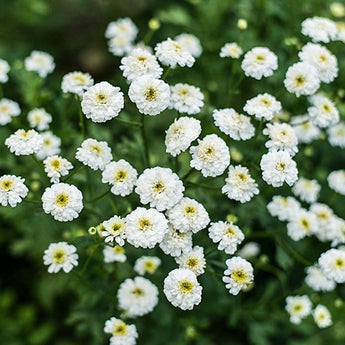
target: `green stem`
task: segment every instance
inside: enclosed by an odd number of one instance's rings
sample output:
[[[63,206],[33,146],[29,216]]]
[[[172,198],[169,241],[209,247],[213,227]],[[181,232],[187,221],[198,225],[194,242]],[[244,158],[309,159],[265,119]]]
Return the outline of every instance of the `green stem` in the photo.
[[[145,129],[145,116],[147,115],[141,115],[141,132],[143,144],[144,152],[144,162],[145,166],[150,167],[150,160],[149,153],[148,142]]]
[[[99,247],[101,243],[101,242],[97,244],[96,243],[95,247],[91,253],[88,257],[85,263],[82,268],[81,273],[82,274],[84,273],[89,264],[89,263]]]
[[[97,201],[105,196],[110,193],[110,190],[107,190],[107,191],[101,194],[93,199],[89,200],[90,201],[85,202],[85,204],[89,204],[94,202]]]
[[[216,245],[215,247],[211,249],[207,252],[205,253],[205,257],[209,256],[210,254],[216,251],[217,251],[218,247]]]
[[[38,159],[35,155],[31,155],[31,156],[36,163],[38,165],[39,165],[40,168],[44,170],[43,171],[45,170],[44,164],[39,160]]]
[[[285,241],[281,238],[277,237],[276,239],[279,244],[285,249],[290,252],[295,259],[297,261],[303,264],[304,265],[309,266],[313,265],[311,264],[313,263],[306,259],[294,249]]]
[[[1,100],[4,96],[4,95],[1,83],[0,84],[0,98]]]
[[[255,135],[253,139],[254,141],[255,139],[255,142],[258,137],[260,133],[264,122],[264,118],[262,117],[260,121],[260,123],[256,131]]]
[[[142,125],[142,124],[138,122],[132,121],[127,120],[116,117],[115,116],[115,120],[117,120],[117,121],[131,125],[133,125],[141,127]]]
[[[25,202],[33,203],[37,203],[40,204],[41,202],[42,201],[38,200],[29,199],[26,198],[22,200]]]
[[[76,96],[76,99],[78,103],[79,122],[79,127],[80,125],[81,133],[84,140],[85,138],[85,131],[84,116],[82,112],[80,99]]]
[[[84,168],[85,168],[85,165],[83,165],[81,166],[73,171],[73,172],[64,179],[61,179],[62,182],[66,182],[67,181],[73,176],[77,173]]]
[[[220,190],[221,188],[222,187],[212,186],[211,186],[204,184],[197,183],[188,181],[187,184],[193,186],[199,187],[212,190]]]
[[[194,171],[194,168],[191,167],[187,173],[181,177],[181,181],[182,179],[183,181],[187,179]]]
[[[114,213],[115,214],[117,214],[117,209],[115,204],[111,197],[109,197],[109,202],[111,206]]]
[[[167,76],[171,69],[171,66],[168,66],[164,72],[162,77],[161,80],[165,80],[166,76]]]
[[[143,41],[145,45],[149,45],[148,44],[150,41],[155,31],[156,30],[149,29],[144,38]]]

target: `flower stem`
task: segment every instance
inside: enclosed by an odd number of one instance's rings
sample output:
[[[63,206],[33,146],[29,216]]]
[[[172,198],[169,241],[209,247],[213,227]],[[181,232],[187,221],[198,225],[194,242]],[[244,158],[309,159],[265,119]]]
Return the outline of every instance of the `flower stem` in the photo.
[[[203,188],[213,190],[220,190],[221,188],[222,187],[212,186],[211,186],[204,184],[197,183],[189,181],[186,183],[189,184],[189,185]]]
[[[85,131],[84,116],[82,112],[81,105],[79,98],[76,95],[76,99],[78,103],[79,122],[79,127],[80,125],[81,133],[84,140],[85,138]]]
[[[187,172],[186,174],[181,177],[181,181],[182,179],[183,181],[187,179],[194,171],[195,170],[191,167]]]
[[[25,202],[34,203],[38,204],[36,203],[40,204],[41,202],[42,201],[38,200],[29,199],[26,198],[22,200]]]
[[[84,168],[85,168],[85,165],[83,165],[73,171],[71,174],[64,179],[61,179],[62,182],[66,182],[67,181],[74,175]]]
[[[88,266],[89,263],[99,247],[101,243],[102,242],[100,242],[96,244],[93,250],[89,256],[88,257],[81,270],[81,274],[83,274]]]
[[[166,76],[167,76],[171,69],[171,66],[168,66],[164,72],[163,76],[162,76],[161,80],[165,80]]]
[[[101,194],[93,199],[89,200],[90,201],[85,202],[85,204],[89,204],[94,202],[97,201],[105,196],[110,193],[110,189],[105,192]]]
[[[31,155],[31,156],[33,159],[41,169],[43,169],[44,172],[44,164],[39,160],[38,159],[35,155]]]
[[[149,167],[151,166],[150,163],[149,150],[148,146],[148,142],[145,129],[145,115],[142,115],[141,118],[141,132],[143,144],[144,152],[144,164]]]
[[[131,125],[137,126],[141,127],[142,125],[142,124],[138,122],[132,121],[127,120],[116,117],[115,116],[115,120],[117,120],[117,121]]]

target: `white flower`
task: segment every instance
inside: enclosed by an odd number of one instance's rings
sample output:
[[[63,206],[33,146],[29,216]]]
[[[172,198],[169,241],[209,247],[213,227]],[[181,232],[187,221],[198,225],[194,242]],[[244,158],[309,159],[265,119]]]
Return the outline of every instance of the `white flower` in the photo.
[[[10,69],[10,67],[6,60],[0,59],[0,83],[6,83],[8,80],[8,75],[7,75]]]
[[[136,345],[136,339],[138,335],[135,325],[128,325],[123,321],[114,317],[112,317],[105,322],[104,332],[112,335],[110,339],[110,345]]]
[[[291,93],[295,93],[298,98],[301,95],[311,95],[315,93],[318,89],[320,85],[320,81],[317,69],[310,64],[305,62],[298,62],[288,68],[284,81],[284,84],[287,90]]]
[[[50,179],[51,184],[52,183],[59,183],[60,181],[60,177],[68,175],[69,171],[69,170],[73,168],[73,166],[68,160],[57,155],[53,156],[48,157],[43,161],[44,167],[44,169]]]
[[[170,66],[170,67],[174,68],[178,65],[182,67],[186,66],[188,67],[192,67],[195,61],[195,59],[192,55],[187,48],[186,48],[181,44],[169,38],[168,39],[157,44],[155,48],[155,54],[159,61],[164,65]]]
[[[305,178],[302,177],[301,176],[292,188],[294,195],[300,198],[300,200],[304,201],[308,203],[312,203],[316,201],[318,197],[321,187],[316,180],[309,180]]]
[[[122,56],[129,52],[130,52],[133,47],[132,44],[132,40],[130,36],[120,35],[119,36],[115,36],[111,38],[108,42],[108,48],[111,53],[116,56]]]
[[[332,240],[332,244],[331,242],[332,247],[336,246],[340,244],[344,244],[345,242],[345,220],[336,216],[333,216],[331,221],[332,231],[330,231],[330,235],[328,239]]]
[[[319,78],[321,82],[329,83],[333,81],[337,77],[338,73],[338,66],[336,57],[326,48],[318,44],[307,43],[298,54],[302,62],[306,62],[313,66],[317,69]]]
[[[198,38],[192,34],[184,33],[177,35],[174,40],[183,47],[188,50],[193,57],[197,58],[201,55],[202,51],[202,47]]]
[[[112,317],[105,322],[104,332],[112,335],[110,339],[110,345],[136,345],[136,339],[138,335],[135,325],[128,325],[123,321],[114,317]]]
[[[315,322],[319,328],[325,328],[330,326],[333,324],[330,312],[329,311],[324,305],[318,304],[320,305],[317,305],[313,312],[313,317]]]
[[[28,192],[28,188],[24,185],[25,179],[19,176],[11,175],[2,175],[0,178],[0,205],[4,206],[11,205],[9,206],[14,207],[19,203],[25,198]]]
[[[215,177],[221,175],[225,170],[230,163],[230,157],[229,150],[226,144],[223,139],[214,134],[205,136],[202,140],[198,140],[198,145],[190,147],[190,151],[192,158],[190,162],[190,166],[198,170],[200,170],[203,176],[206,177],[210,176]]]
[[[165,143],[166,147],[166,151],[175,157],[182,152],[186,151],[194,140],[198,138],[201,132],[201,126],[200,121],[194,118],[186,117],[181,117],[174,120],[166,132]]]
[[[49,128],[49,124],[52,120],[52,116],[48,113],[42,108],[38,108],[31,110],[28,114],[28,119],[30,126],[30,127],[35,128],[40,131],[45,130]]]
[[[255,128],[251,123],[249,117],[242,114],[240,114],[231,108],[224,108],[226,109],[213,110],[213,116],[215,125],[224,133],[228,135],[235,140],[247,140],[254,136],[255,132]]]
[[[198,114],[204,105],[203,101],[204,97],[199,88],[191,85],[182,83],[179,83],[175,85],[170,87],[171,94],[169,108],[174,109],[181,113],[186,113],[190,115],[193,114]]]
[[[168,84],[161,80],[154,78],[148,74],[147,76],[143,76],[137,79],[132,82],[129,88],[128,94],[131,101],[135,103],[140,113],[153,116],[159,114],[168,107],[170,100],[170,88]]]
[[[289,196],[290,197],[286,197],[275,195],[277,196],[273,196],[273,198],[271,202],[267,204],[267,208],[269,212],[272,216],[277,216],[279,220],[283,221],[287,221],[291,220],[300,209],[301,207],[300,203],[294,198]]]
[[[260,246],[258,243],[254,242],[247,242],[244,246],[237,251],[237,255],[245,259],[249,259],[258,256],[260,252]]]
[[[335,22],[327,18],[319,17],[309,18],[305,19],[302,23],[302,34],[312,38],[313,42],[322,42],[327,43],[333,40],[337,40],[337,34],[338,32],[337,27]]]
[[[330,188],[342,195],[345,195],[345,170],[338,170],[330,173],[327,178],[328,183]]]
[[[237,251],[237,247],[244,239],[244,235],[240,228],[236,225],[231,222],[230,223],[222,221],[217,221],[219,222],[211,223],[209,230],[209,236],[215,244],[219,242],[218,247],[219,250],[224,250],[228,254],[233,254]]]
[[[333,102],[328,98],[322,95],[316,95],[312,97],[312,107],[308,107],[308,114],[312,123],[321,128],[329,127],[335,124],[339,121],[339,113]]]
[[[345,122],[341,122],[329,128],[328,129],[327,131],[329,143],[333,146],[336,147],[345,148]]]
[[[158,288],[147,279],[142,277],[136,277],[133,279],[127,279],[123,282],[121,284],[118,290],[117,296],[119,303],[120,309],[124,310],[126,314],[130,317],[142,316],[152,311],[158,303]]]
[[[131,50],[127,56],[122,58],[120,68],[123,72],[123,76],[128,79],[127,80],[131,82],[144,75],[149,75],[154,78],[160,78],[162,74],[163,70],[160,66],[155,56],[145,49],[140,47]]]
[[[121,18],[116,21],[110,22],[106,28],[105,37],[109,39],[118,36],[122,36],[127,37],[132,41],[134,41],[137,35],[138,31],[137,27],[136,26],[130,18],[126,17],[127,18]]]
[[[47,214],[51,214],[55,220],[63,222],[70,221],[78,217],[80,212],[83,208],[83,198],[82,194],[78,188],[73,185],[71,185],[64,183],[53,184],[51,187],[46,188],[42,196],[42,203],[43,209]]]
[[[264,135],[268,135],[271,140],[267,141],[264,145],[270,150],[282,150],[288,152],[293,157],[298,151],[298,140],[293,128],[289,124],[283,123],[276,123],[272,124],[268,123],[266,128],[262,131]]]
[[[11,122],[12,118],[12,117],[17,116],[19,115],[21,111],[19,106],[18,103],[6,98],[2,98],[0,101],[0,125],[5,125],[10,122]]]
[[[168,222],[163,214],[152,208],[151,209],[147,209],[139,207],[132,211],[126,218],[126,223],[127,227],[126,230],[127,241],[131,244],[136,247],[148,248],[152,248],[163,240],[165,234],[168,230]]]
[[[306,272],[307,274],[305,280],[305,281],[309,287],[310,286],[313,290],[318,291],[331,291],[335,289],[336,285],[336,283],[332,280],[327,279],[323,274],[319,267],[317,266],[311,266],[306,268]]]
[[[236,42],[231,42],[233,43],[225,43],[225,44],[221,49],[219,56],[223,58],[228,57],[232,58],[237,59],[243,54],[243,50],[242,49]]]
[[[203,205],[199,203],[195,200],[190,198],[185,197],[180,200],[175,206],[168,210],[167,215],[169,222],[177,229],[181,232],[187,232],[192,231],[194,234],[205,228],[208,224],[210,220],[208,214]]]
[[[297,241],[307,236],[310,236],[318,231],[318,224],[317,217],[313,213],[303,209],[299,209],[296,213],[289,221],[287,225],[287,232],[290,237],[295,241]]]
[[[57,243],[51,243],[48,248],[44,252],[43,261],[44,259],[44,264],[49,266],[47,271],[50,273],[56,273],[62,269],[66,273],[70,272],[73,268],[73,266],[78,266],[78,255],[76,252],[77,248],[73,245],[70,245],[66,242],[59,242]]]
[[[313,203],[310,208],[311,212],[316,215],[318,223],[318,229],[316,235],[320,241],[331,241],[334,237],[337,231],[336,230],[341,223],[337,222],[333,211],[328,205],[320,203]]]
[[[318,138],[319,138],[321,132],[320,129],[311,122],[308,115],[302,115],[300,116],[296,116],[292,118],[291,123],[291,124],[296,135],[299,143],[310,143],[314,140]]]
[[[155,207],[159,211],[163,211],[168,209],[175,205],[183,197],[183,193],[185,189],[182,182],[176,174],[172,172],[170,168],[155,167],[145,169],[138,179],[135,191],[140,197],[140,202],[143,204],[150,204],[151,207]]]
[[[250,175],[248,169],[245,167],[240,166],[242,165],[234,166],[230,165],[227,178],[225,180],[225,184],[222,188],[222,193],[227,195],[229,199],[240,201],[242,203],[250,201],[253,196],[259,193],[258,185],[255,181]]]
[[[161,260],[157,257],[153,256],[143,256],[139,258],[135,261],[134,267],[134,271],[138,273],[139,275],[143,275],[146,273],[153,274],[161,264]]]
[[[17,131],[5,140],[5,144],[9,149],[13,153],[18,156],[21,155],[28,155],[36,153],[40,150],[43,144],[43,137],[38,133],[34,130],[30,130],[26,131],[23,129],[18,129]]]
[[[116,215],[112,216],[109,220],[103,221],[102,226],[103,224],[104,230],[103,232],[102,230],[102,236],[105,237],[105,243],[112,242],[114,242],[119,245],[122,246],[125,244],[124,240],[126,237],[126,220]]]
[[[254,78],[258,80],[262,79],[262,77],[267,77],[273,75],[273,71],[278,68],[278,60],[276,55],[266,47],[254,47],[244,55],[244,58],[242,62],[241,67],[245,73],[245,75]]]
[[[49,156],[51,156],[59,154],[60,152],[61,139],[53,134],[51,131],[48,131],[40,133],[43,139],[43,144],[40,150],[36,154],[38,159],[42,160]]]
[[[29,57],[25,58],[24,62],[26,70],[29,71],[33,71],[38,73],[41,78],[45,78],[48,74],[52,73],[55,67],[55,65],[53,57],[49,54],[45,52],[39,51],[32,51]]]
[[[182,232],[175,228],[169,223],[168,232],[164,236],[162,241],[159,245],[162,250],[165,254],[170,255],[176,257],[181,255],[185,251],[189,251],[192,247],[192,232],[190,231],[186,232]]]
[[[125,254],[125,252],[124,248],[118,245],[116,245],[113,247],[106,245],[103,250],[104,260],[105,263],[118,262],[125,262],[127,258]]]
[[[222,279],[225,284],[227,289],[229,289],[229,294],[237,295],[241,290],[246,289],[248,285],[252,283],[254,279],[253,270],[251,263],[244,259],[237,256],[235,256],[230,259],[226,260],[227,269],[224,271],[224,275]]]
[[[246,101],[246,104],[243,109],[245,111],[250,115],[255,115],[256,118],[259,119],[263,118],[268,121],[272,119],[274,115],[280,112],[282,108],[280,102],[276,100],[276,98],[270,94],[264,93],[265,94],[260,94],[253,98]]]
[[[112,158],[111,150],[109,147],[107,142],[103,141],[98,141],[94,139],[89,138],[89,139],[84,140],[80,147],[77,150],[76,154],[76,158],[85,165],[86,165],[92,168],[90,169],[97,170],[99,169],[103,171],[107,164],[109,164]]]
[[[120,112],[124,106],[124,97],[119,87],[115,87],[105,81],[92,85],[83,95],[81,103],[82,110],[86,117],[97,123],[102,123],[107,121],[119,115]]]
[[[202,287],[199,283],[195,274],[189,269],[180,268],[172,270],[164,280],[164,293],[169,302],[174,306],[179,308],[183,310],[192,310],[196,304],[197,306],[201,301]]]
[[[298,173],[297,169],[296,164],[292,159],[288,153],[283,151],[273,151],[266,154],[265,153],[262,157],[260,164],[261,169],[263,170],[262,173],[263,180],[274,187],[278,187],[282,186],[285,181],[290,187],[297,181],[298,177]]]
[[[132,192],[137,180],[137,171],[126,161],[122,159],[116,162],[111,162],[106,165],[102,173],[102,183],[108,183],[112,185],[111,192],[115,195],[127,196]]]
[[[290,315],[290,322],[296,324],[300,324],[302,319],[303,319],[308,316],[311,312],[312,307],[312,303],[307,295],[303,295],[301,296],[290,296],[286,298],[286,304],[285,308],[286,310]]]
[[[194,247],[188,251],[186,251],[181,255],[175,258],[176,263],[180,266],[178,267],[181,268],[189,269],[193,272],[194,272],[196,276],[203,274],[205,272],[206,262],[205,258],[204,257],[204,248],[199,246]]]
[[[61,88],[64,93],[73,93],[79,95],[77,96],[82,96],[85,91],[94,84],[94,81],[90,74],[77,71],[74,71],[69,73],[65,75],[64,76],[62,80]]]
[[[318,263],[323,274],[327,279],[332,280],[338,283],[345,283],[345,252],[341,250],[337,249],[329,249],[329,250],[321,254],[320,259],[319,257]]]

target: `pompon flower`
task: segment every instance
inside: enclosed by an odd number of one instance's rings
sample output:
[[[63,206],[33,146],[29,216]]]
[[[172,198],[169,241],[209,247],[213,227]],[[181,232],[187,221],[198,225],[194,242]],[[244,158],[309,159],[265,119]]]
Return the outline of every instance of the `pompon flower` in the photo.
[[[300,177],[297,182],[296,182],[292,188],[294,195],[300,198],[300,200],[304,201],[308,203],[312,203],[317,201],[319,193],[321,189],[321,187],[317,181],[316,179],[310,180],[303,177]]]
[[[127,258],[125,254],[125,249],[122,247],[118,245],[116,245],[113,247],[106,245],[103,250],[104,261],[105,263],[120,262],[124,262],[128,259]]]
[[[276,114],[280,112],[282,108],[281,103],[277,101],[275,97],[267,93],[263,93],[265,94],[260,94],[253,98],[249,100],[247,100],[245,105],[243,109],[245,111],[250,115],[254,115],[258,120],[263,118],[267,121],[271,120],[274,116]]]
[[[318,263],[323,274],[327,279],[335,281],[337,283],[345,283],[345,251],[337,249],[330,249],[322,254],[319,258]]]
[[[119,115],[120,112],[124,106],[124,97],[119,87],[115,87],[105,81],[92,85],[84,94],[81,103],[82,110],[86,117],[97,123],[102,123],[107,121]]]
[[[33,71],[38,73],[41,78],[45,78],[48,74],[52,73],[55,68],[55,65],[53,57],[49,54],[45,52],[39,51],[32,51],[29,57],[25,58],[24,63],[25,67],[27,71]]]
[[[63,183],[53,184],[51,187],[46,188],[42,196],[42,203],[43,209],[47,214],[51,214],[55,220],[63,222],[70,221],[78,217],[80,212],[83,208],[83,198],[82,194],[76,186]]]
[[[122,159],[116,162],[111,162],[106,165],[102,173],[102,183],[108,183],[112,185],[111,192],[115,195],[127,196],[132,192],[137,180],[137,171],[126,161]]]
[[[10,67],[7,61],[2,59],[0,59],[0,83],[6,83],[8,80],[8,72],[10,71]]]
[[[319,304],[315,307],[315,308],[313,312],[313,317],[315,322],[319,328],[325,328],[330,326],[333,324],[331,314],[326,306]]]
[[[177,35],[174,40],[176,42],[189,51],[191,55],[195,58],[197,58],[201,55],[202,51],[202,47],[200,41],[195,35],[187,33],[182,33],[178,35]]]
[[[241,65],[242,70],[244,71],[246,76],[254,78],[258,80],[262,79],[262,77],[268,77],[272,75],[274,71],[278,68],[278,59],[276,55],[266,47],[254,47],[244,55],[244,58]]]
[[[117,293],[117,298],[119,302],[119,308],[125,312],[127,316],[132,317],[142,316],[147,314],[153,310],[158,303],[158,290],[156,286],[147,279],[142,277],[136,277],[133,279],[126,279],[120,286]]]
[[[161,264],[161,260],[157,257],[153,256],[142,256],[135,261],[134,267],[134,271],[138,273],[139,275],[143,275],[146,273],[153,274]]]
[[[306,272],[307,274],[305,280],[305,281],[309,287],[310,286],[314,291],[331,291],[335,289],[336,288],[336,284],[334,280],[329,280],[331,279],[326,278],[320,269],[317,265],[315,265],[306,268]]]
[[[248,285],[252,283],[254,279],[253,270],[251,263],[244,259],[237,256],[235,256],[230,259],[226,260],[227,269],[224,271],[224,275],[222,279],[225,284],[227,289],[229,289],[229,294],[237,295],[241,290],[246,289]]]
[[[168,230],[168,222],[164,215],[153,208],[149,209],[139,207],[132,211],[126,218],[126,226],[127,224],[126,233],[127,241],[131,244],[136,247],[147,248],[153,248],[156,244],[160,243],[163,239]]]
[[[219,222],[211,223],[209,230],[209,236],[215,244],[219,242],[218,247],[219,250],[224,250],[228,254],[233,254],[237,251],[237,247],[244,239],[244,235],[240,228],[236,225],[231,222],[230,223],[222,221],[217,221]]]
[[[134,41],[137,35],[138,31],[138,29],[134,23],[130,18],[126,17],[127,18],[120,18],[116,21],[113,21],[109,23],[106,29],[105,33],[105,37],[109,39],[113,38],[114,37],[127,37],[130,41]]]
[[[44,251],[44,257],[43,255],[44,264],[49,266],[47,271],[50,273],[56,273],[62,269],[66,273],[70,272],[73,268],[73,267],[78,265],[78,255],[76,252],[77,248],[73,245],[70,245],[66,242],[60,242],[56,243],[51,243],[48,248],[48,249]]]
[[[30,127],[35,128],[40,131],[45,130],[49,128],[49,123],[51,123],[52,119],[52,117],[45,109],[41,108],[37,108],[32,110],[28,113],[28,119],[30,126]]]
[[[203,103],[204,96],[200,90],[200,88],[187,84],[183,83],[179,83],[170,87],[171,94],[169,108],[174,109],[181,113],[186,113],[190,115],[193,114],[198,114],[204,105],[204,101]]]
[[[163,111],[168,107],[170,100],[170,89],[168,84],[161,80],[154,78],[148,74],[137,79],[132,82],[129,88],[128,94],[131,101],[135,103],[140,113],[147,115],[155,116]]]
[[[337,40],[338,31],[337,26],[335,22],[327,18],[319,17],[311,17],[313,18],[308,18],[303,21],[301,25],[302,27],[302,34],[311,38],[312,38],[313,42],[320,42],[327,43],[333,40]]]
[[[289,313],[290,317],[290,322],[296,324],[300,324],[302,320],[303,319],[310,315],[312,308],[312,304],[308,296],[306,295],[302,295],[304,296],[290,296],[286,298],[286,303],[285,310]]]
[[[247,140],[254,136],[255,132],[255,128],[250,121],[250,117],[240,114],[231,108],[224,108],[226,109],[213,110],[213,117],[215,125],[224,133],[228,135],[235,140]]]
[[[182,268],[172,270],[164,280],[164,293],[169,302],[174,306],[179,308],[183,310],[192,310],[196,304],[197,306],[201,301],[202,287],[199,283],[195,274],[191,270]]]
[[[0,101],[0,125],[5,125],[10,122],[11,122],[12,118],[19,115],[21,111],[19,106],[18,103],[6,98],[2,98]]]
[[[205,136],[202,140],[198,140],[198,145],[190,147],[190,151],[192,158],[190,162],[191,167],[201,171],[202,175],[205,177],[211,176],[214,177],[221,175],[226,169],[230,162],[230,158],[229,149],[223,139],[214,134]]]
[[[266,154],[265,153],[262,157],[260,164],[262,171],[262,176],[264,181],[274,187],[278,187],[282,186],[285,181],[290,187],[297,181],[298,177],[298,172],[295,161],[293,161],[291,157],[287,152],[281,151],[273,151]]]
[[[287,225],[287,233],[294,241],[298,241],[303,238],[315,234],[318,230],[318,224],[317,217],[311,212],[303,209],[299,209],[296,213],[289,221]]]
[[[292,220],[297,212],[301,209],[301,205],[300,204],[295,198],[288,196],[289,197],[284,197],[279,195],[275,195],[274,197],[273,195],[272,201],[267,204],[267,208],[269,212],[272,216],[277,216],[279,220],[283,221],[287,221]]]
[[[123,321],[114,317],[112,317],[105,322],[104,332],[112,335],[110,339],[110,345],[136,345],[136,339],[138,338],[138,334],[135,325],[131,325],[127,324]]]
[[[336,147],[345,148],[345,122],[341,122],[337,124],[328,128],[327,132],[328,136],[328,140],[331,146]]]
[[[301,95],[312,95],[318,90],[320,85],[320,81],[317,69],[309,63],[305,62],[298,62],[288,68],[284,81],[285,88],[291,93],[293,93],[298,97]]]
[[[43,142],[43,137],[39,133],[32,129],[27,131],[23,129],[18,129],[17,131],[5,140],[5,144],[9,149],[13,153],[18,156],[23,155],[28,155],[36,153],[42,148]]]
[[[186,66],[188,67],[192,67],[195,61],[195,59],[189,51],[182,45],[176,41],[169,38],[168,39],[157,44],[155,48],[155,54],[160,62],[164,65],[170,66],[170,67],[174,68],[178,65],[182,67]]]
[[[142,76],[149,75],[154,78],[160,78],[162,74],[163,70],[160,66],[155,56],[146,49],[138,47],[131,50],[127,56],[122,58],[121,61],[120,70],[122,70],[123,76],[130,82],[132,82],[138,78]]]
[[[185,197],[180,200],[175,206],[168,210],[167,215],[169,222],[177,229],[181,232],[187,232],[192,231],[194,234],[205,228],[208,224],[210,220],[209,216],[206,210],[202,204],[193,199]]]
[[[342,195],[345,195],[345,170],[337,170],[332,172],[328,175],[327,179],[329,187],[338,193]]]
[[[76,158],[85,165],[89,166],[92,170],[97,170],[99,169],[103,171],[107,164],[109,164],[112,158],[111,150],[107,142],[103,141],[98,141],[94,139],[89,138],[85,140],[77,150],[76,154]]]
[[[196,246],[191,249],[192,250],[186,251],[180,256],[174,258],[179,267],[189,269],[193,272],[194,272],[196,276],[203,274],[205,272],[206,262],[204,255],[204,248],[199,246]]]
[[[61,139],[55,135],[50,131],[40,133],[43,139],[43,143],[40,149],[36,154],[38,159],[43,160],[48,157],[51,156],[59,154],[60,152]]]
[[[236,42],[231,42],[233,43],[225,43],[221,48],[219,56],[222,58],[230,57],[231,58],[238,59],[243,54],[243,50],[242,49]]]
[[[77,71],[74,71],[69,73],[65,75],[64,76],[62,80],[61,88],[64,93],[71,93],[75,94],[79,96],[82,96],[84,92],[94,84],[94,81],[90,74]]]
[[[222,188],[222,193],[227,195],[229,199],[237,200],[243,203],[250,201],[254,195],[259,194],[258,186],[254,179],[251,176],[247,168],[240,165],[236,166],[230,165],[227,178],[225,180],[225,184]]]
[[[176,174],[172,172],[170,168],[155,167],[145,169],[143,173],[139,177],[137,181],[135,191],[140,197],[140,202],[143,204],[150,204],[151,207],[155,207],[159,211],[164,211],[174,206],[183,197],[183,193],[185,189],[182,182]]]
[[[60,181],[60,177],[68,175],[69,171],[73,168],[73,166],[68,160],[57,155],[52,156],[48,157],[43,161],[44,167],[44,169],[50,179],[51,184],[52,183],[59,183]]]
[[[24,185],[25,179],[19,176],[11,175],[2,175],[0,178],[0,205],[4,206],[11,205],[9,206],[14,207],[19,203],[25,198],[28,192],[28,188]]]
[[[165,143],[166,147],[166,151],[175,157],[182,152],[186,151],[194,140],[198,138],[201,132],[201,126],[200,121],[191,117],[181,117],[174,120],[166,132]]]
[[[300,115],[302,116],[297,116],[293,117],[290,123],[291,124],[296,135],[299,143],[310,143],[314,140],[318,139],[321,133],[320,129],[311,122],[308,115]]]
[[[105,243],[112,242],[116,243],[122,247],[125,243],[124,239],[126,238],[126,220],[116,215],[114,215],[114,216],[107,220],[102,223],[104,229],[102,232],[102,236],[104,237]]]

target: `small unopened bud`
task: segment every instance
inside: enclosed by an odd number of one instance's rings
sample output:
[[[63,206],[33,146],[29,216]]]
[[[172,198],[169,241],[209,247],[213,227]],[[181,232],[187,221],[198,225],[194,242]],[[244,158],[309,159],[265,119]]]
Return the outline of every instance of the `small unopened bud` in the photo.
[[[340,308],[342,307],[344,303],[343,302],[340,298],[337,298],[336,300],[335,298],[334,305],[336,308]]]
[[[160,22],[157,18],[153,18],[149,20],[148,25],[149,29],[155,31],[159,29],[160,27]]]
[[[248,26],[247,21],[246,19],[240,18],[239,20],[238,18],[237,27],[241,30],[246,30]]]
[[[235,148],[231,147],[233,148],[230,148],[230,155],[233,161],[240,162],[243,158],[243,157],[242,153]]]
[[[227,214],[226,221],[230,223],[231,222],[234,224],[236,224],[238,220],[237,216],[232,214],[229,214],[228,216]]]
[[[98,232],[97,231],[96,227],[91,227],[88,229],[88,233],[93,236],[94,235]]]
[[[188,338],[192,338],[192,339],[196,337],[197,333],[195,327],[190,325],[188,326],[187,326],[185,331],[186,333],[186,337]]]
[[[332,4],[331,2],[330,8],[331,12],[334,17],[340,18],[345,16],[345,8],[343,4],[339,2],[333,2]]]
[[[39,190],[39,189],[41,185],[42,184],[38,181],[35,181],[31,182],[30,186],[32,191],[36,191]]]

